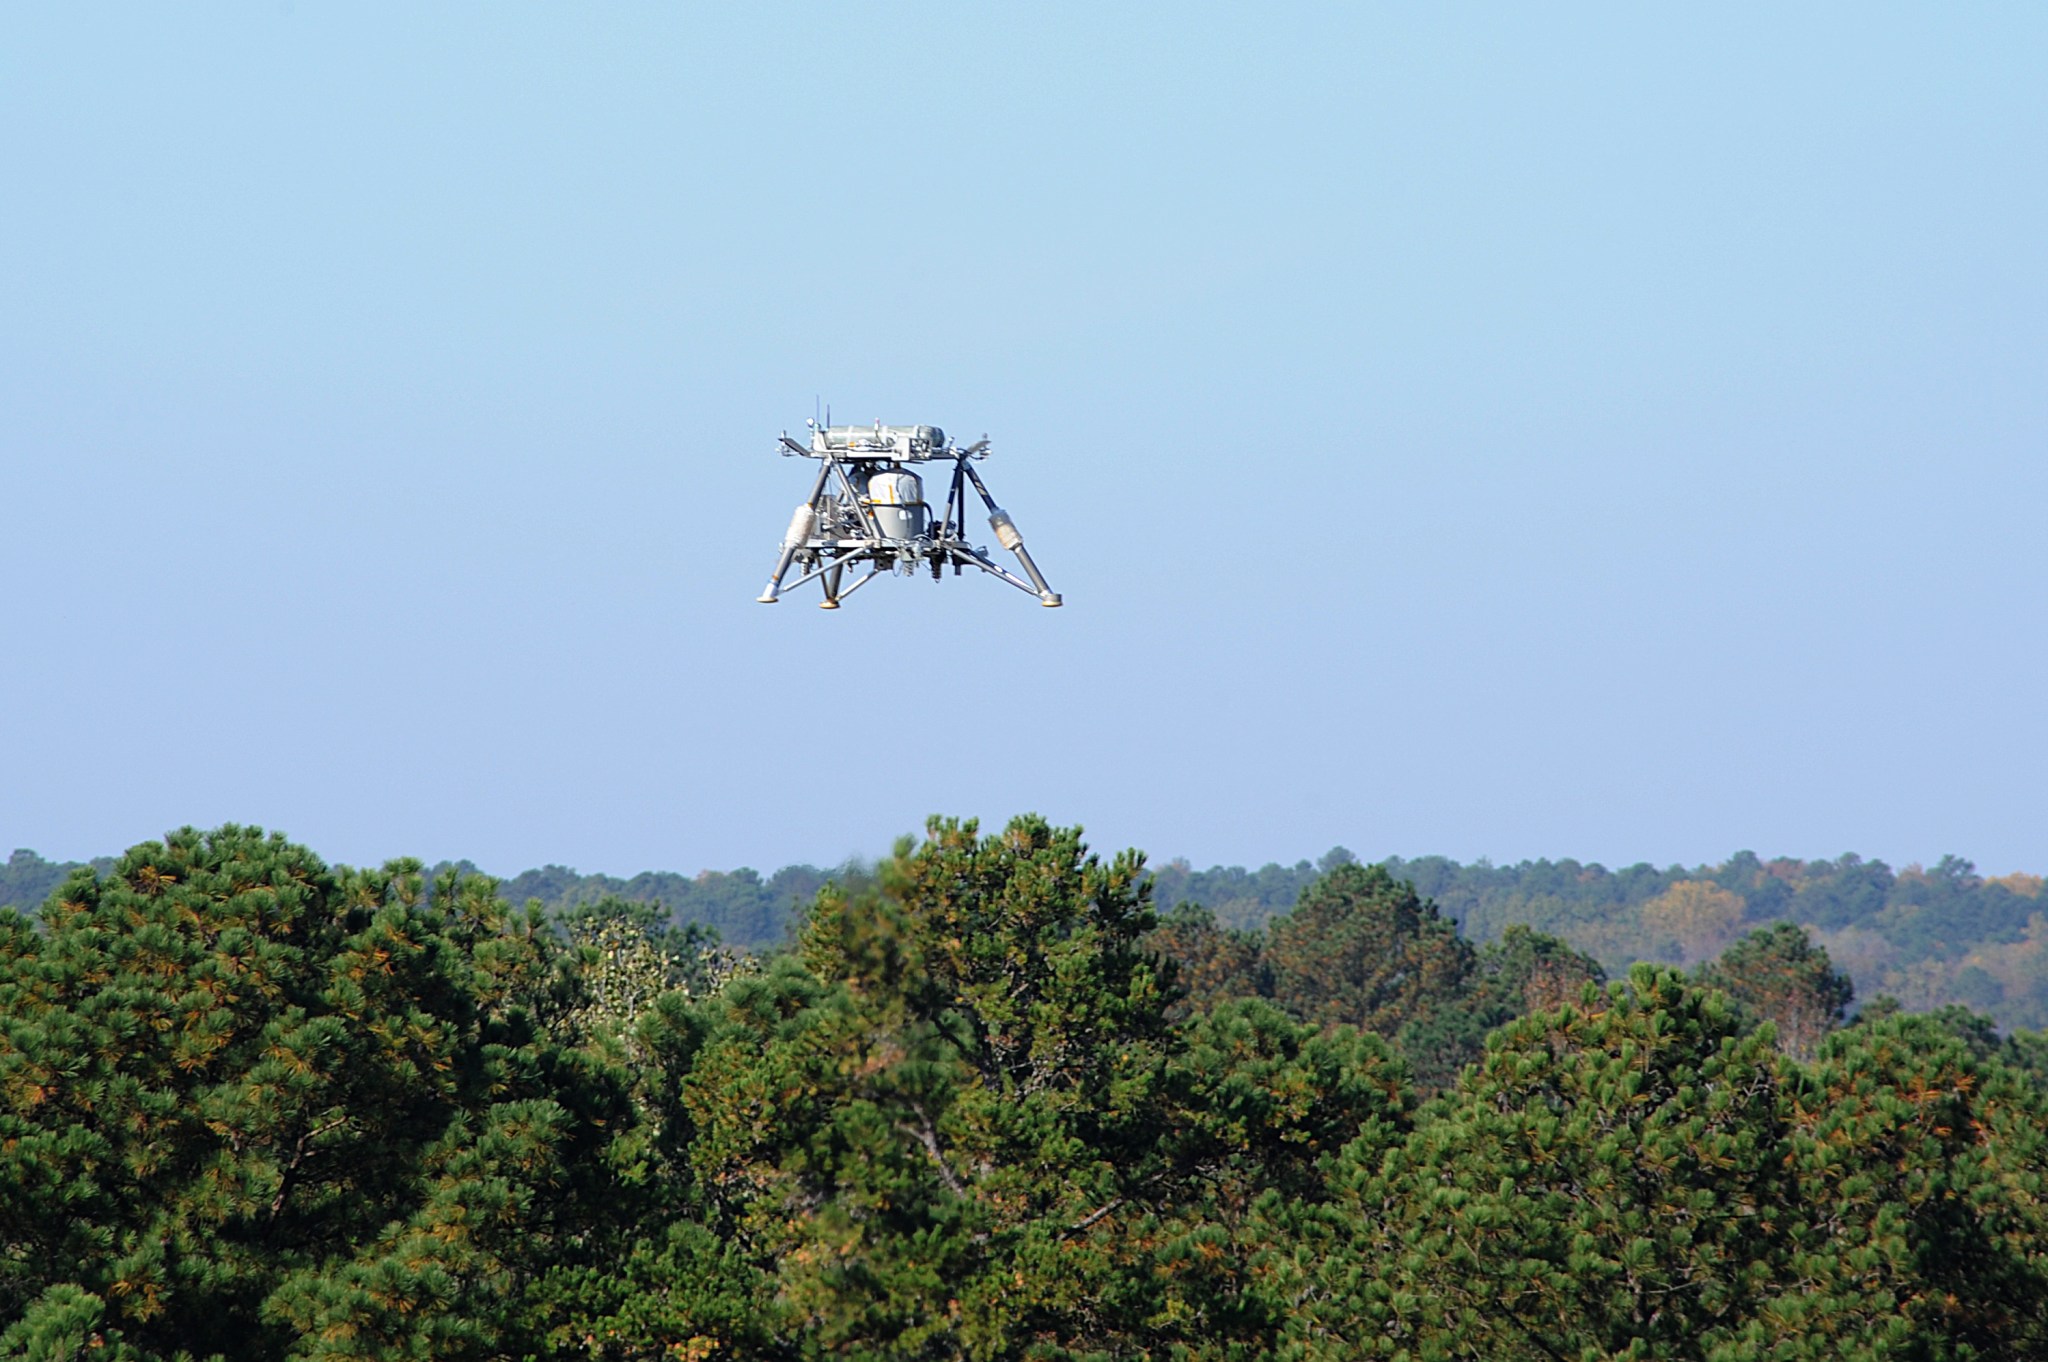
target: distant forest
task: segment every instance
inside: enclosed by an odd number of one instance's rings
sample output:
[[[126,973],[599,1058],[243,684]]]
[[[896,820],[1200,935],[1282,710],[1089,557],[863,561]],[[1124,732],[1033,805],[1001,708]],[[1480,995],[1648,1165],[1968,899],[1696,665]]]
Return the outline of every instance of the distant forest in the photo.
[[[1574,860],[1463,864],[1440,856],[1383,861],[1392,878],[1408,881],[1477,944],[1498,941],[1510,926],[1521,925],[1561,938],[1618,975],[1638,961],[1700,966],[1754,927],[1780,921],[1799,923],[1855,981],[1862,999],[1889,995],[1914,1012],[1958,1005],[1992,1016],[2002,1027],[2036,1029],[2048,1024],[2048,893],[2039,874],[1980,877],[1971,861],[1950,855],[1930,867],[1899,868],[1851,854],[1832,860],[1770,859],[1741,851],[1720,864],[1660,869],[1642,863],[1616,871]],[[1252,931],[1293,908],[1302,890],[1326,871],[1354,858],[1340,846],[1313,863],[1197,871],[1178,859],[1155,869],[1155,900],[1165,907],[1188,901],[1208,909],[1219,925]]]
[[[1799,923],[1856,984],[1860,1000],[1889,996],[1913,1012],[1958,1005],[1991,1017],[2003,1029],[2048,1028],[2048,894],[2041,875],[1978,876],[1972,862],[1955,856],[1899,869],[1851,853],[1834,860],[1769,859],[1741,851],[1718,865],[1608,868],[1569,859],[1463,864],[1445,857],[1390,858],[1381,863],[1395,879],[1408,881],[1473,943],[1490,944],[1518,923],[1559,938],[1618,976],[1639,961],[1698,967],[1755,927],[1779,921]],[[828,880],[852,888],[866,883],[868,867],[853,861],[837,867],[788,865],[765,876],[754,870],[642,873],[625,878],[544,865],[502,880],[499,892],[511,903],[536,901],[556,915],[609,898],[659,906],[675,925],[699,924],[733,947],[756,951],[785,941],[799,914]],[[1325,872],[1359,858],[1338,846],[1313,862],[1197,870],[1183,858],[1152,867],[1154,901],[1164,910],[1184,903],[1200,906],[1222,927],[1253,932],[1294,908],[1303,890]],[[0,871],[0,904],[29,909],[41,903],[73,867],[18,849]],[[434,868],[478,873],[467,860]]]

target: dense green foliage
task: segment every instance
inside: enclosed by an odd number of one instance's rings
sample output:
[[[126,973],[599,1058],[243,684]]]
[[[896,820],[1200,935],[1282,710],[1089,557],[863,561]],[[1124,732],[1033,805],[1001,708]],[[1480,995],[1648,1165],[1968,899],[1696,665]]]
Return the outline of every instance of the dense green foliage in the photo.
[[[1220,927],[1206,909],[1184,904],[1162,920],[1148,942],[1175,965],[1191,1010],[1205,1010],[1239,997],[1268,999],[1297,1020],[1323,1028],[1344,1024],[1394,1040],[1422,1088],[1435,1092],[1480,1055],[1487,1032],[1513,1018],[1577,995],[1581,984],[1605,979],[1600,965],[1557,940],[1518,926],[1478,951],[1412,885],[1394,880],[1384,868],[1341,861],[1302,893],[1298,906],[1260,931]]]
[[[0,914],[0,1358],[748,1358],[1605,1359],[2015,1359],[2048,1356],[2048,1076],[2042,1041],[1960,1008],[1913,1016],[1885,997],[1845,1024],[1850,983],[1806,928],[1762,925],[1687,971],[1639,964],[1617,981],[1560,938],[1517,925],[1475,946],[1436,904],[1387,870],[1334,857],[1288,912],[1248,929],[1187,906],[1159,918],[1138,856],[1093,857],[1077,833],[1025,816],[994,834],[944,819],[855,882],[820,887],[790,947],[749,962],[641,902],[597,895],[555,915],[512,907],[491,880],[404,861],[352,871],[250,828],[186,831],[67,877],[35,915]],[[1715,886],[1659,893],[1667,926],[1726,911]]]
[[[509,913],[487,882],[446,877],[429,890],[416,863],[399,861],[373,872],[336,871],[281,839],[232,826],[135,848],[105,875],[74,872],[35,920],[0,914],[0,1320],[0,1351],[62,1357],[66,1340],[98,1339],[112,1356],[492,1357],[529,1350],[537,1341],[526,1297],[548,1273],[600,1251],[595,1225],[614,1196],[609,1150],[627,1108],[624,1074],[548,1032],[547,1017],[574,1003],[574,983],[536,916]]]

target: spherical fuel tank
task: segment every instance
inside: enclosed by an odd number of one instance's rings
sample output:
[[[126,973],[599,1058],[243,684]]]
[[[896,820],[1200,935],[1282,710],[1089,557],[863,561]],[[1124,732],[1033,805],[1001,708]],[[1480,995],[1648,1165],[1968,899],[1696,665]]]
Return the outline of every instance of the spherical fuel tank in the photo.
[[[921,537],[926,531],[928,509],[923,499],[921,478],[900,468],[874,473],[868,480],[867,497],[881,533],[885,538],[907,540]]]

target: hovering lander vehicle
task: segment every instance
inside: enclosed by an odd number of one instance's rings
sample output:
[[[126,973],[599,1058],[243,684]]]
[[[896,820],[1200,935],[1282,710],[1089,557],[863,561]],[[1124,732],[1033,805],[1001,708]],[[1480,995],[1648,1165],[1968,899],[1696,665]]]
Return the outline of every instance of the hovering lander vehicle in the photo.
[[[823,594],[822,609],[837,609],[842,600],[886,570],[911,575],[924,566],[937,581],[949,565],[955,576],[971,565],[1039,598],[1046,608],[1062,605],[1031,558],[1011,517],[996,504],[972,463],[988,456],[987,437],[963,448],[950,445],[944,431],[934,426],[837,426],[812,422],[808,447],[784,433],[779,439],[782,453],[821,461],[810,495],[796,511],[784,538],[776,568],[758,601],[775,604],[783,591],[819,581]],[[987,507],[989,524],[1001,546],[1015,555],[1029,580],[1016,576],[966,540],[969,486]],[[945,461],[952,463],[944,509],[934,522],[921,477],[907,466]],[[799,575],[784,584],[793,567]]]

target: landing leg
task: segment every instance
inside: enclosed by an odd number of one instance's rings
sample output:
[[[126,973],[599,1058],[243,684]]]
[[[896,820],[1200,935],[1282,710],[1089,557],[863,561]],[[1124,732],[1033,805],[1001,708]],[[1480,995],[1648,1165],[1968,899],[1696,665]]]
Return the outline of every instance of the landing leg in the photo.
[[[781,584],[797,552],[809,539],[816,523],[818,502],[826,486],[830,471],[828,467],[821,467],[809,497],[796,511],[786,535],[776,567],[763,593],[756,599],[761,603],[777,603]]]
[[[990,513],[990,524],[1002,546],[1015,554],[1039,594],[1043,606],[1050,608],[1062,606],[1062,598],[1052,591],[1026,550],[1021,534],[1008,514],[996,504],[977,472],[963,462],[960,466],[972,481]]]

